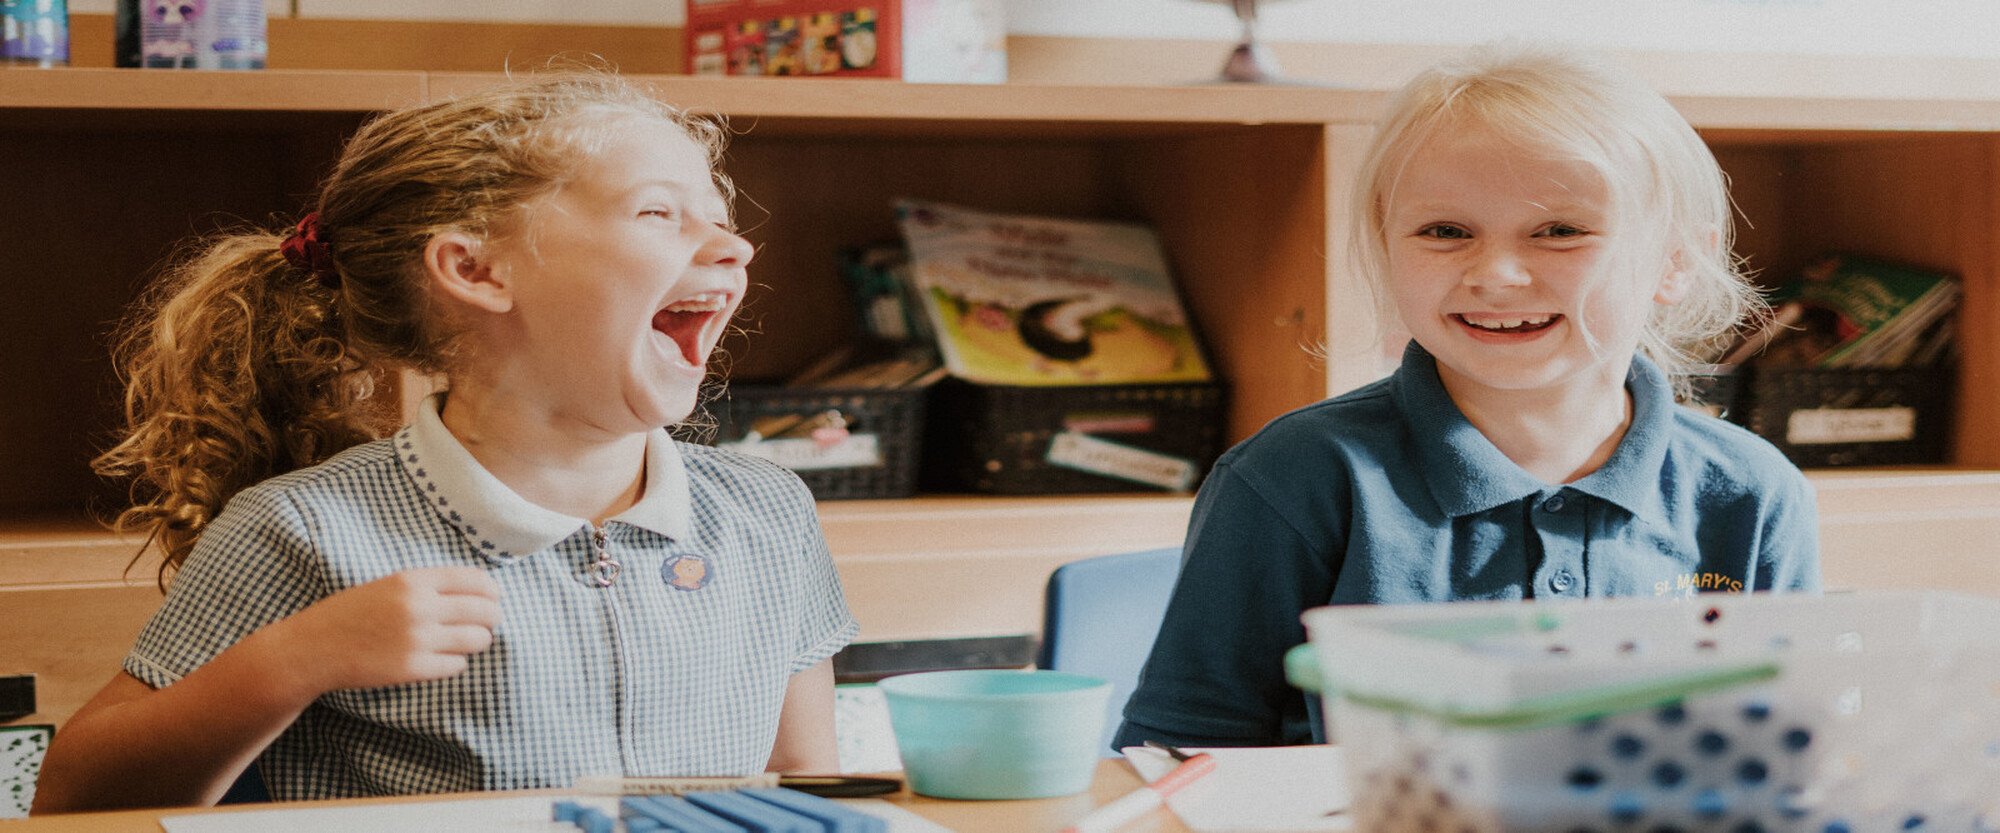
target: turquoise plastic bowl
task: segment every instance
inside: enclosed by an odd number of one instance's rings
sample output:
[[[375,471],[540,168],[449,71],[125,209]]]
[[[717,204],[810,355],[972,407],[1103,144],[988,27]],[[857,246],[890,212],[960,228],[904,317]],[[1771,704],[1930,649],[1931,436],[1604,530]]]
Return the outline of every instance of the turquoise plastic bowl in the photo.
[[[969,670],[919,673],[887,678],[878,683],[889,709],[893,731],[912,791],[925,795],[951,799],[1036,799],[1076,794],[1088,789],[1101,755],[1098,751],[1111,684],[1098,678],[1056,671]]]

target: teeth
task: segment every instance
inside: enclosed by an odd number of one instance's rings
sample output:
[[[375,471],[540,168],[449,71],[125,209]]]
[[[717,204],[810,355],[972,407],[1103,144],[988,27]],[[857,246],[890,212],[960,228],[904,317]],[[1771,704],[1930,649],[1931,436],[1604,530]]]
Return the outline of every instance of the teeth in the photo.
[[[1491,318],[1483,320],[1477,320],[1467,317],[1461,316],[1462,320],[1471,325],[1479,328],[1496,330],[1517,328],[1526,325],[1539,326],[1547,324],[1554,317],[1549,315],[1535,317],[1513,318]]]
[[[667,311],[679,313],[717,312],[725,308],[726,294],[718,292],[710,292],[691,297],[666,306]]]

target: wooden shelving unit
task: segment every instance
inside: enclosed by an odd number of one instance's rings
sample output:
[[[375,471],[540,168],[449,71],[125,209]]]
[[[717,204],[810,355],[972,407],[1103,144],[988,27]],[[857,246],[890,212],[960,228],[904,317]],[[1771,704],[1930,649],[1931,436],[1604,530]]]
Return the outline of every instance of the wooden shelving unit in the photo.
[[[1143,220],[1158,228],[1233,398],[1227,434],[1240,440],[1276,414],[1373,379],[1387,367],[1372,324],[1373,306],[1343,261],[1347,185],[1384,93],[1290,88],[1005,86],[917,86],[875,81],[657,78],[645,78],[677,105],[725,115],[736,132],[727,166],[745,197],[738,212],[759,248],[748,311],[759,335],[731,346],[738,378],[775,378],[850,336],[847,299],[832,269],[839,247],[894,236],[889,200],[907,195],[1009,210]],[[498,74],[332,71],[221,73],[69,69],[0,72],[0,157],[9,161],[0,209],[0,555],[0,632],[28,624],[22,610],[92,610],[76,600],[104,592],[138,606],[150,589],[118,586],[135,544],[95,532],[88,519],[118,502],[85,465],[116,422],[116,387],[106,359],[109,326],[175,242],[230,221],[296,215],[345,136],[372,112],[496,83]],[[1769,275],[1783,275],[1823,249],[1850,248],[1958,273],[1965,281],[1956,443],[1949,466],[1914,471],[1814,472],[1825,506],[1828,581],[1835,586],[1964,584],[2000,593],[2000,573],[1981,548],[2000,528],[2000,359],[2000,101],[1694,98],[1675,101],[1713,143],[1749,222],[1738,247]],[[867,639],[1033,630],[1042,580],[1057,563],[1092,554],[1177,543],[1190,506],[1187,497],[1134,496],[1021,498],[946,497],[826,503],[820,509]],[[145,610],[93,626],[112,663]],[[130,579],[150,586],[153,565],[142,562]]]

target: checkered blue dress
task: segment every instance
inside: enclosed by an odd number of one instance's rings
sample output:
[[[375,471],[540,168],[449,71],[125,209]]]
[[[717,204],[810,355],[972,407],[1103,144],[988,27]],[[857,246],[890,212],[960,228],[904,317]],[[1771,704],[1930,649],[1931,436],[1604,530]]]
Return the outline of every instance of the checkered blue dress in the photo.
[[[604,523],[605,550],[621,566],[606,587],[589,523],[529,504],[479,467],[428,408],[396,437],[349,449],[324,464],[271,479],[237,495],[207,529],[124,664],[127,671],[156,688],[170,685],[249,633],[344,589],[408,568],[462,564],[483,567],[501,586],[503,615],[491,648],[472,657],[467,672],[439,681],[326,693],[261,755],[258,765],[274,799],[291,799],[568,786],[578,775],[718,775],[755,773],[767,765],[789,676],[829,657],[856,634],[808,492],[793,474],[768,462],[708,447],[675,443],[660,431],[649,437],[647,491],[639,505]]]

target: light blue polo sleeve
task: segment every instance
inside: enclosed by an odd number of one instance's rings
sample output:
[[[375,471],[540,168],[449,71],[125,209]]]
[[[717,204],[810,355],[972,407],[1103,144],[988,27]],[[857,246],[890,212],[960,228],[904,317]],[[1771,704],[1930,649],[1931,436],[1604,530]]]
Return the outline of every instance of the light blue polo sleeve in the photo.
[[[285,493],[254,486],[236,495],[204,530],[182,568],[173,577],[163,603],[145,627],[122,665],[126,671],[156,689],[178,681],[254,631],[303,609],[322,596],[325,583],[315,557],[307,520]]]

